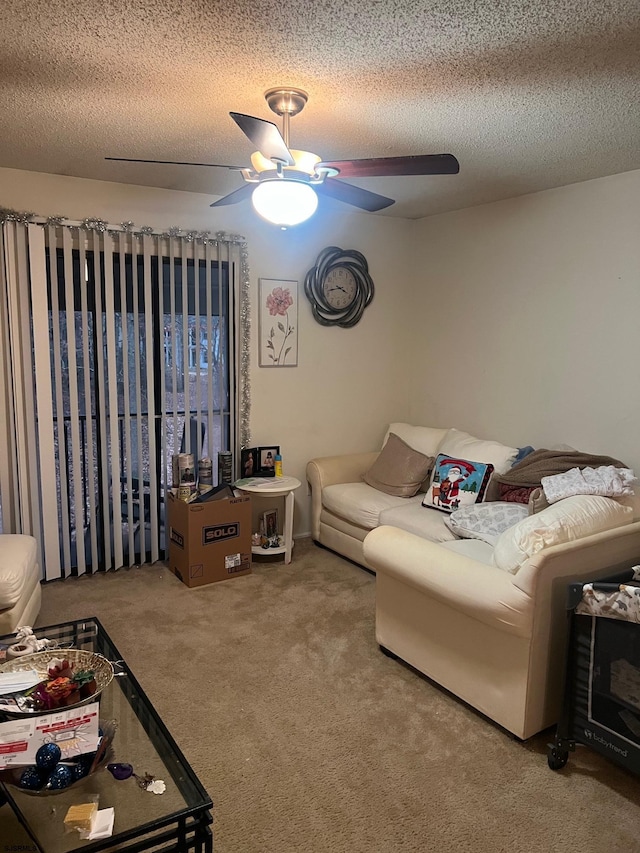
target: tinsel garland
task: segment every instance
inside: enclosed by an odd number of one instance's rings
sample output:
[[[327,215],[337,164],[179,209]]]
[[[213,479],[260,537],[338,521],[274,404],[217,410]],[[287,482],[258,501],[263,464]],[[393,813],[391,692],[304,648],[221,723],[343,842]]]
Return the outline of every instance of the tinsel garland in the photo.
[[[43,217],[30,212],[22,212],[0,207],[0,223],[13,222],[24,225],[31,223],[47,227],[67,227],[73,230],[91,231],[103,234],[112,234],[125,233],[139,237],[154,236],[166,239],[178,239],[187,243],[209,244],[217,247],[223,244],[239,246],[240,262],[239,329],[241,343],[240,348],[239,382],[240,386],[239,442],[240,450],[247,447],[251,444],[250,425],[250,332],[251,328],[250,307],[250,283],[247,242],[244,236],[231,234],[221,231],[212,236],[210,231],[185,230],[175,226],[161,232],[149,226],[136,227],[132,221],[123,221],[116,227],[97,217],[90,217],[78,222],[61,215]]]

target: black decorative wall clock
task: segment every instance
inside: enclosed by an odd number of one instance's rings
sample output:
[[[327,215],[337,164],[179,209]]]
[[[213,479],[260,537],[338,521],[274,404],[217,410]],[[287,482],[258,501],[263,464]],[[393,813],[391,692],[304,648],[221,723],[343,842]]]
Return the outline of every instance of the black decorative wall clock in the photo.
[[[320,253],[313,268],[309,270],[305,277],[304,286],[305,293],[311,304],[313,316],[317,322],[323,325],[336,325],[347,328],[356,325],[360,320],[365,309],[374,297],[374,285],[368,270],[368,264],[363,254],[355,250],[344,250],[333,246],[325,249]]]

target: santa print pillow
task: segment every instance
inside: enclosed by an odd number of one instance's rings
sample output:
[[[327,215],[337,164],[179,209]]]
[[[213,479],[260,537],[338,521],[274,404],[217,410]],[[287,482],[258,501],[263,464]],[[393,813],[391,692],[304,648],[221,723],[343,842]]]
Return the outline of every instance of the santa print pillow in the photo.
[[[435,462],[429,486],[422,502],[422,506],[437,509],[444,512],[452,512],[460,507],[472,505],[482,501],[488,484],[494,469],[492,464],[482,463],[451,457],[445,454],[439,454]]]

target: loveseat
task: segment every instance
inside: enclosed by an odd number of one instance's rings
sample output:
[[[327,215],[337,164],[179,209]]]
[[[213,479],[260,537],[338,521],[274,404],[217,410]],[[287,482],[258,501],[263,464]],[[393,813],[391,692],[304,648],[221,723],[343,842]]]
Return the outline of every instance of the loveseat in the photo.
[[[562,700],[567,621],[565,604],[567,584],[573,580],[588,580],[640,562],[640,528],[636,499],[589,496],[571,497],[533,515],[528,515],[494,539],[462,538],[451,529],[452,516],[429,505],[433,483],[425,481],[415,497],[389,495],[361,480],[377,461],[379,452],[313,459],[306,468],[312,496],[312,534],[315,541],[376,572],[376,640],[383,650],[406,662],[523,740],[558,721]],[[391,424],[384,442],[393,434],[428,457],[446,456],[492,464],[494,477],[509,470],[519,455],[519,449],[480,440],[460,431]],[[489,484],[485,500],[497,497]]]

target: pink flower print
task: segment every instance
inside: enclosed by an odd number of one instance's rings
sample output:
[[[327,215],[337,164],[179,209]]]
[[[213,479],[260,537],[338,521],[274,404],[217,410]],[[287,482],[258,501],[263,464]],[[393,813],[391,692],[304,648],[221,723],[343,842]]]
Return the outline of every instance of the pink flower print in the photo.
[[[282,366],[286,364],[286,360],[292,348],[291,344],[287,345],[289,339],[294,333],[294,327],[290,325],[288,312],[294,301],[288,288],[276,287],[266,296],[266,305],[271,316],[285,318],[276,321],[267,334],[266,346],[268,351],[268,357],[274,366]]]
[[[285,316],[289,308],[294,303],[288,288],[276,287],[267,297],[266,304],[271,316],[276,316],[278,315]]]

